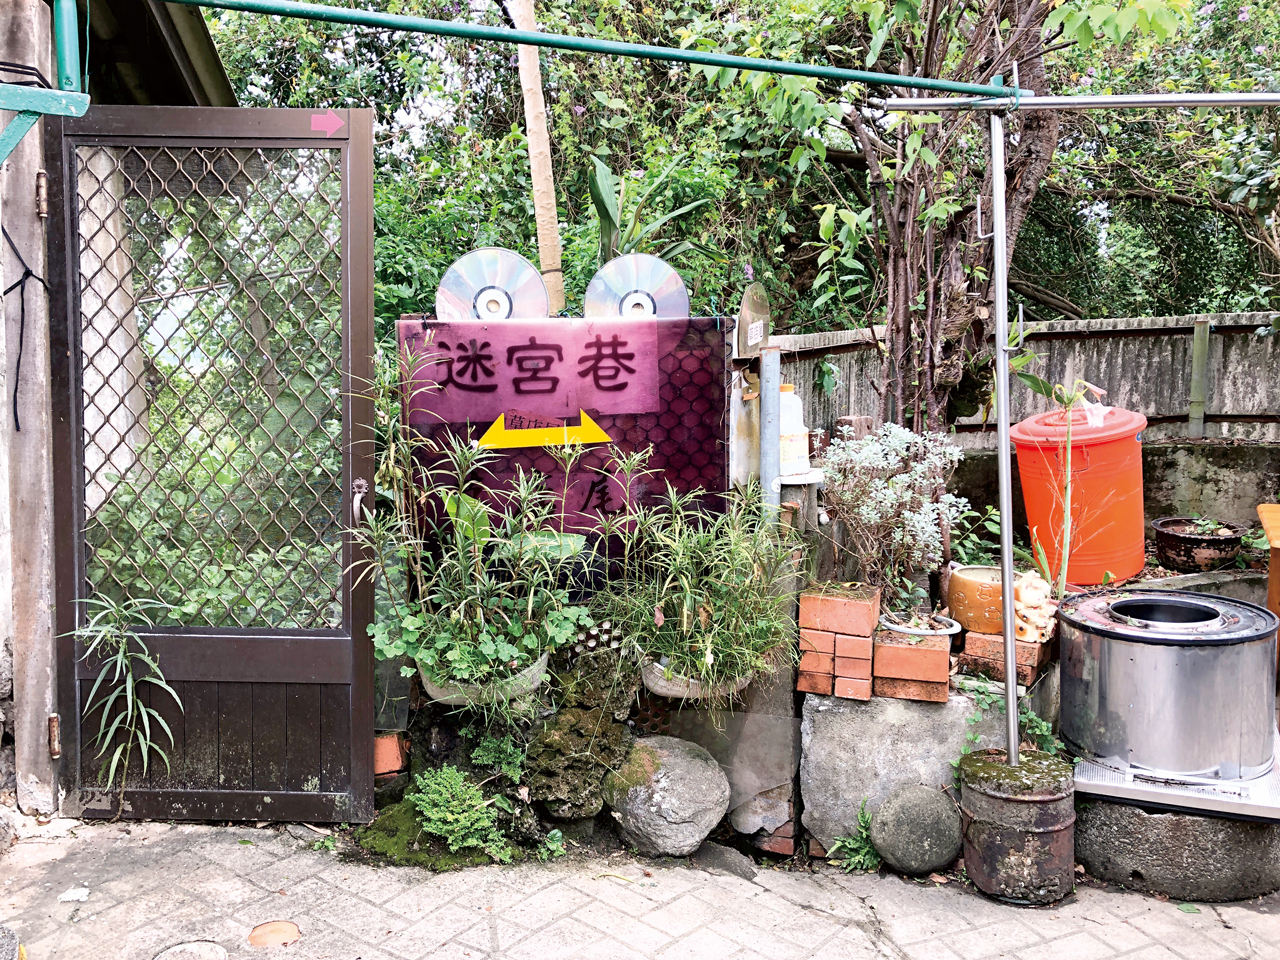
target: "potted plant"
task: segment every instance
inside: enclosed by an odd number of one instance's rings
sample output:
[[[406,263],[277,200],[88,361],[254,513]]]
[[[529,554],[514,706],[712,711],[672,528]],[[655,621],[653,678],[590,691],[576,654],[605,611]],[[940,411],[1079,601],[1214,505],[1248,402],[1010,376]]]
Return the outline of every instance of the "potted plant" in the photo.
[[[609,620],[641,662],[642,680],[651,692],[668,697],[723,702],[744,689],[755,676],[794,658],[795,624],[785,583],[794,573],[798,546],[789,532],[763,518],[758,488],[726,494],[723,512],[705,509],[700,491],[681,493],[671,487],[652,505],[640,505],[630,495],[636,480],[645,474],[645,453],[627,456],[614,451],[613,468],[625,493],[623,510],[605,519],[603,537],[617,544],[603,588],[597,592],[598,618]]]
[[[832,542],[839,570],[881,590],[881,605],[872,657],[873,690],[882,695],[946,700],[951,635],[959,631],[959,624],[933,609],[925,585],[928,575],[943,568],[950,529],[967,510],[967,501],[946,492],[946,482],[963,453],[941,434],[916,434],[895,424],[885,424],[874,434],[856,439],[848,429],[830,444],[823,459],[825,507],[833,522]]]
[[[499,703],[531,694],[543,680],[550,653],[593,624],[585,607],[569,603],[569,588],[587,550],[584,538],[555,529],[555,497],[540,474],[519,472],[508,490],[495,490],[483,482],[495,453],[472,445],[464,437],[450,436],[438,446],[401,423],[399,378],[394,364],[383,364],[373,390],[379,425],[383,431],[376,482],[378,509],[369,511],[354,532],[366,552],[358,574],[374,578],[380,599],[371,633],[378,658],[408,658],[415,666],[402,666],[402,673],[419,672],[426,696],[449,706],[474,706]]]
[[[1160,518],[1152,522],[1155,536],[1157,558],[1161,566],[1184,572],[1196,572],[1214,570],[1232,563],[1240,553],[1246,529],[1239,525],[1202,516]]]

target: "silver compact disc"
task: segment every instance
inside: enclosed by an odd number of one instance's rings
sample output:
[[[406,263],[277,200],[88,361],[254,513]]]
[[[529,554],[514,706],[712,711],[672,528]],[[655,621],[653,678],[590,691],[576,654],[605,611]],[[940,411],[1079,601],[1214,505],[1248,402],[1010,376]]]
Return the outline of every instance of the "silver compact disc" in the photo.
[[[454,262],[447,270],[436,292],[436,315],[439,320],[450,322],[473,320],[535,319],[549,317],[549,300],[545,285],[536,267],[527,259],[512,251],[502,248],[488,247],[471,251]]]
[[[584,316],[588,318],[621,317],[638,319],[653,318],[687,318],[689,314],[689,297],[683,281],[677,272],[660,258],[647,254],[629,254],[611,260],[596,273],[585,292]]]

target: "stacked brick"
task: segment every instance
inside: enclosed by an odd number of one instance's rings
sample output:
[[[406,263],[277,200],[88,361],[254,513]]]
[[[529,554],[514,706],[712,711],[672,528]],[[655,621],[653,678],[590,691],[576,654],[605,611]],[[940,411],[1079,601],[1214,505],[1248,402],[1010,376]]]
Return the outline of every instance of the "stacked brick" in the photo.
[[[1001,683],[1005,678],[1004,643],[1002,636],[968,631],[965,637],[964,651],[959,655],[959,667],[964,673],[984,676]],[[1018,683],[1030,687],[1051,659],[1051,642],[1031,642],[1016,640],[1016,666]]]
[[[873,657],[874,666],[872,690],[875,696],[946,703],[949,695],[950,656],[950,636],[915,637],[883,629],[875,633]]]
[[[880,591],[852,591],[844,592],[805,593],[801,595],[799,613],[801,656],[796,690],[817,694],[869,701],[872,695],[873,659],[874,646],[872,639],[879,616]]]

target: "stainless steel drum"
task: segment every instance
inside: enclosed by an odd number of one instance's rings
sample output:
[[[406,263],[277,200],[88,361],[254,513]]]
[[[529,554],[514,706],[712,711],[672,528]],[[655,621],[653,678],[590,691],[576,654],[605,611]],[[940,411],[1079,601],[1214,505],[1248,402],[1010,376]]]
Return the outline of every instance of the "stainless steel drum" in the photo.
[[[1179,591],[1118,590],[1067,597],[1058,609],[1061,650],[1061,732],[1064,740],[1077,754],[1139,777],[1189,782],[1249,779],[1264,775],[1272,769],[1276,736],[1276,616],[1261,607],[1220,597]]]

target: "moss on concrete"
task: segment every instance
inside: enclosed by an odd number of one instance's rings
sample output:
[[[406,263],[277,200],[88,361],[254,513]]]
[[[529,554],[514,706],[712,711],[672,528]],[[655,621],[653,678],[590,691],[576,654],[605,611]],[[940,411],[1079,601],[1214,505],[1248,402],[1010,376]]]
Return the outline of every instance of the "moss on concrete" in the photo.
[[[604,801],[600,784],[607,772],[623,764],[632,740],[630,732],[601,708],[585,709],[571,707],[563,710],[550,720],[529,745],[526,761],[530,798],[541,802],[548,815],[556,819],[573,820],[592,817],[602,809]]]
[[[426,835],[420,827],[414,808],[407,801],[385,807],[373,822],[356,830],[353,835],[355,842],[368,853],[400,866],[417,866],[441,872],[468,866],[482,865],[491,862],[490,857],[481,850],[467,850],[451,853],[442,840]]]
[[[631,789],[651,782],[661,768],[661,757],[641,739],[632,748],[624,764],[607,776],[603,785],[605,800],[613,807],[619,806]]]

